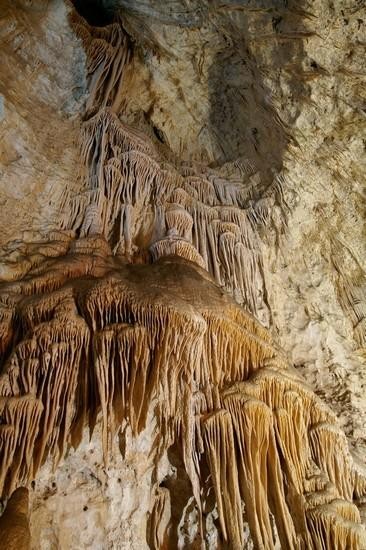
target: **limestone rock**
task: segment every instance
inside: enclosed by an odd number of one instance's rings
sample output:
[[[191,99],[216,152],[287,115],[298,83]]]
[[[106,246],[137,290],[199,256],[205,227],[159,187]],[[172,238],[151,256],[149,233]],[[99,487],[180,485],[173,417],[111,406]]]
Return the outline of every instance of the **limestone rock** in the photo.
[[[3,138],[0,153],[0,191],[2,198],[0,268],[0,489],[5,509],[0,524],[8,548],[143,548],[365,548],[366,451],[365,350],[364,131],[363,57],[365,8],[357,0],[318,2],[236,2],[177,0],[6,1],[0,19],[1,60],[0,121]]]

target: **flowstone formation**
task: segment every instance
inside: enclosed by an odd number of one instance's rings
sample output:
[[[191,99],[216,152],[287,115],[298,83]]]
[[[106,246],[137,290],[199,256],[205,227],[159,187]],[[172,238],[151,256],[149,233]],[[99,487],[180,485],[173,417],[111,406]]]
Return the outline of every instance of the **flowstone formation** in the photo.
[[[7,505],[0,519],[1,528],[15,549],[18,536],[26,549],[29,539],[27,490],[50,460],[56,469],[81,444],[88,429],[92,439],[100,436],[105,470],[114,459],[116,439],[124,456],[128,432],[132,440],[147,436],[147,454],[152,466],[149,476],[149,512],[145,536],[146,546],[157,549],[176,548],[176,488],[162,471],[167,460],[179,460],[195,528],[178,547],[244,548],[335,549],[366,549],[366,535],[360,514],[366,502],[366,469],[350,452],[347,440],[330,408],[315,394],[273,339],[258,227],[266,225],[273,208],[280,214],[279,231],[285,226],[288,207],[283,196],[283,180],[276,175],[259,200],[253,202],[253,172],[250,160],[227,162],[224,170],[177,158],[163,143],[132,123],[128,95],[135,69],[134,45],[119,15],[102,27],[92,26],[69,4],[69,23],[85,49],[89,90],[80,129],[78,187],[65,188],[56,229],[30,232],[3,247],[0,269],[1,370],[0,381],[0,492]],[[242,174],[242,180],[229,177],[231,172]]]
[[[32,480],[49,453],[58,464],[68,445],[77,446],[85,423],[93,429],[97,413],[101,410],[104,459],[107,465],[113,436],[126,421],[136,437],[144,428],[149,409],[153,406],[156,419],[156,438],[151,450],[157,469],[160,456],[171,446],[178,443],[199,512],[202,536],[205,528],[201,517],[210,488],[214,489],[223,540],[232,548],[243,548],[243,522],[248,521],[255,548],[274,548],[273,517],[282,548],[363,548],[365,539],[357,505],[366,494],[366,473],[350,456],[345,437],[337,427],[335,415],[320,401],[295,371],[288,366],[266,330],[251,316],[220,291],[204,270],[193,263],[170,253],[151,265],[129,264],[113,255],[106,241],[99,236],[75,240],[61,232],[42,246],[43,261],[18,282],[3,284],[1,291],[4,354],[7,358],[1,377],[1,491],[5,496]],[[153,501],[150,539],[154,548],[164,547],[167,534],[159,528],[168,501],[165,489],[152,482],[151,488]],[[46,259],[50,251],[58,257]],[[209,479],[203,474],[208,467]]]

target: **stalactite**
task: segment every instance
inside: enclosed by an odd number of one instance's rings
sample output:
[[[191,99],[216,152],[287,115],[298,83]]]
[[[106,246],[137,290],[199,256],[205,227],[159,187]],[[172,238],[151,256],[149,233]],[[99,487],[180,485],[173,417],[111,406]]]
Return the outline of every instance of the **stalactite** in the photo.
[[[325,423],[319,423],[310,429],[310,439],[313,457],[325,471],[331,481],[336,487],[339,493],[345,500],[352,501],[353,495],[353,485],[352,464],[349,452],[346,438],[339,428],[331,424]],[[339,464],[339,456],[342,455],[342,464]]]
[[[163,487],[158,487],[154,496],[154,501],[149,522],[149,540],[150,548],[157,550],[168,548],[167,534],[166,531],[170,516],[170,495],[169,490]]]
[[[190,242],[178,237],[169,236],[156,242],[151,245],[150,250],[153,260],[155,261],[164,256],[176,255],[191,261],[203,268],[205,267],[204,260],[193,245]]]
[[[362,505],[366,496],[366,476],[363,468],[352,459],[344,436],[337,426],[335,416],[288,365],[266,329],[251,315],[222,293],[205,270],[175,254],[161,258],[151,265],[129,265],[113,254],[107,243],[100,235],[73,241],[64,254],[40,264],[15,283],[4,282],[0,288],[0,303],[4,309],[4,339],[10,332],[12,350],[6,359],[0,381],[1,403],[0,449],[2,494],[7,495],[17,487],[28,484],[49,454],[57,463],[70,445],[78,445],[83,425],[101,415],[104,458],[108,461],[113,438],[127,421],[135,437],[144,429],[148,412],[154,406],[157,423],[157,457],[175,442],[179,441],[198,510],[202,514],[201,490],[203,481],[201,471],[203,455],[209,466],[216,496],[222,534],[231,548],[242,548],[243,522],[247,519],[257,548],[274,548],[273,520],[283,547],[294,548],[319,547],[320,541],[327,540],[325,548],[361,547],[364,535],[356,505]],[[168,515],[163,493],[152,507],[152,536],[156,544],[165,545],[165,527]],[[171,225],[188,220],[180,229],[185,232],[190,220],[180,209],[170,217]],[[197,295],[191,306],[192,287]]]
[[[183,208],[179,205],[170,204],[167,209],[165,215],[166,223],[170,234],[176,234],[183,239],[191,241],[191,234],[192,230],[193,222],[192,216]]]
[[[89,85],[90,89],[90,93],[86,108],[86,113],[92,113],[102,107],[110,106],[112,110],[117,111],[121,100],[120,94],[124,68],[129,62],[131,53],[127,38],[120,25],[116,23],[100,28],[92,27],[81,17],[74,10],[70,16],[70,22],[76,33],[82,40],[87,53],[87,70],[90,81]]]
[[[233,549],[238,550],[243,547],[243,541],[242,537],[243,529],[241,504],[238,481],[237,467],[235,457],[234,438],[232,424],[230,416],[226,411],[218,411],[203,419],[206,452],[207,452],[216,498],[223,536],[225,541],[230,541],[230,545]]]
[[[258,205],[253,218],[253,207],[245,211],[248,195],[241,181],[233,182],[203,167],[185,167],[182,175],[164,159],[153,144],[138,131],[122,122],[110,99],[110,89],[116,88],[123,79],[124,68],[129,64],[129,45],[117,23],[102,29],[94,29],[75,14],[72,18],[73,27],[83,41],[89,62],[90,86],[92,91],[87,109],[93,115],[84,122],[81,137],[81,159],[86,171],[84,177],[85,192],[72,200],[71,215],[66,225],[77,229],[81,227],[81,235],[87,235],[98,232],[111,240],[119,236],[119,241],[113,243],[113,249],[128,258],[137,257],[142,258],[147,256],[135,243],[138,229],[136,221],[146,210],[151,201],[165,212],[168,235],[163,235],[159,226],[152,227],[150,233],[156,237],[145,245],[153,251],[153,259],[161,256],[163,248],[170,247],[171,251],[197,262],[213,274],[217,282],[232,294],[239,303],[244,304],[256,314],[259,308],[266,307],[263,301],[261,259],[255,227],[257,223],[267,223],[268,211]],[[166,236],[173,236],[175,232],[188,242],[184,244],[161,240]],[[252,176],[252,167],[248,170],[239,165],[243,177]],[[116,59],[116,50],[124,52],[123,62]],[[181,209],[181,222],[171,218]],[[108,84],[113,71],[114,84]],[[194,253],[189,241],[197,250],[198,254]],[[171,203],[176,204],[174,215]]]
[[[271,410],[262,402],[241,394],[230,393],[223,401],[230,412],[233,420],[241,458],[239,474],[239,479],[242,495],[245,502],[250,527],[254,542],[258,548],[274,548],[274,543],[270,517],[270,503],[272,503],[281,541],[284,547],[296,547],[296,537],[290,514],[285,499],[282,475],[274,437],[272,414]]]
[[[93,340],[94,356],[94,362],[103,419],[103,446],[105,461],[107,461],[112,439],[116,432],[116,428],[120,426],[124,417],[129,417],[134,435],[139,433],[143,427],[147,411],[142,410],[150,389],[148,385],[150,362],[150,351],[146,334],[146,330],[142,327],[126,324],[112,324],[97,332]]]
[[[1,439],[0,459],[1,467],[0,481],[1,493],[11,494],[18,486],[26,485],[33,474],[34,449],[42,412],[42,405],[40,401],[31,395],[24,394],[17,396],[8,396],[0,397]]]
[[[298,376],[287,376],[286,371],[271,372],[271,367],[265,367],[260,372],[253,374],[250,381],[235,385],[224,393],[224,402],[236,419],[240,409],[233,404],[250,402],[253,398],[245,395],[255,396],[254,403],[258,403],[257,407],[262,407],[263,403],[257,399],[264,399],[274,414],[270,423],[276,435],[276,444],[271,446],[274,450],[270,464],[275,464],[274,456],[282,456],[283,464],[279,478],[287,479],[288,491],[286,498],[291,511],[292,521],[289,512],[283,521],[276,517],[276,521],[282,543],[286,547],[300,546],[318,548],[318,544],[324,544],[324,548],[346,548],[349,540],[350,547],[360,548],[365,535],[360,526],[360,514],[352,501],[357,482],[357,465],[351,458],[344,435],[336,426],[336,420],[304,385]],[[293,523],[299,541],[295,544],[282,539],[280,525],[289,527]],[[316,536],[313,530],[320,529],[319,525],[329,525],[329,515],[331,511],[335,525],[329,539],[324,539],[324,533]],[[272,387],[267,385],[265,394],[260,390],[258,384],[264,379],[268,381],[272,380]],[[249,523],[254,534],[259,529],[256,519],[249,516]],[[266,500],[271,501],[271,493],[276,485],[273,481],[268,486]],[[248,426],[242,431],[239,441],[248,441]],[[277,502],[286,502],[283,489],[278,494]],[[234,426],[242,430],[242,421],[234,420]],[[345,526],[348,521],[354,524],[350,533]],[[279,509],[278,503],[272,512],[276,515]],[[242,479],[253,479],[247,473]],[[265,547],[270,547],[271,542],[266,541]],[[261,426],[263,426],[263,415],[261,415]],[[308,529],[312,532],[309,540]],[[335,515],[340,509],[339,515],[344,518]],[[262,547],[260,540],[257,547]],[[257,448],[257,444],[249,447]],[[245,456],[244,449],[240,453]],[[339,467],[343,473],[341,477]],[[256,487],[261,485],[257,482]]]
[[[331,548],[357,550],[365,547],[366,541],[364,528],[360,525],[342,517],[341,513],[339,513],[339,507],[333,502],[330,504],[319,506],[307,512],[307,524],[311,540],[311,544],[310,548],[318,549],[319,548]]]
[[[87,423],[92,431],[97,420],[101,419],[104,462],[107,466],[113,443],[122,426],[130,426],[133,438],[145,429],[149,412],[154,410],[156,429],[153,450],[155,465],[173,443],[179,446],[198,512],[202,537],[203,489],[214,489],[222,537],[229,548],[244,548],[244,523],[248,521],[255,548],[275,549],[275,531],[283,548],[361,549],[366,547],[359,509],[366,501],[366,472],[352,457],[335,416],[288,363],[268,331],[254,318],[265,305],[262,257],[257,227],[268,224],[275,201],[284,213],[283,177],[275,176],[272,192],[255,201],[253,190],[260,175],[249,161],[243,159],[229,164],[220,172],[197,164],[176,166],[169,162],[149,138],[123,121],[121,92],[132,55],[131,44],[119,21],[102,28],[93,28],[73,12],[70,20],[86,51],[90,92],[80,134],[80,193],[62,205],[61,231],[9,244],[0,262],[0,348],[3,366],[0,377],[0,494],[7,498],[16,488],[28,485],[49,455],[57,463],[71,446],[77,446]],[[149,539],[152,548],[166,548],[170,511],[170,490],[153,482]],[[348,283],[342,290],[354,323],[363,323],[363,311]],[[210,474],[208,481],[202,474],[208,467]]]
[[[181,176],[173,167],[162,168],[154,147],[134,133],[133,129],[125,125],[109,110],[102,110],[84,124],[82,139],[82,162],[88,169],[88,184],[93,193],[89,193],[89,206],[84,206],[85,214],[81,232],[84,236],[99,231],[109,240],[115,233],[116,222],[120,224],[120,242],[116,249],[125,251],[130,256],[135,238],[134,221],[147,207],[152,197],[155,204],[161,206],[165,212],[168,236],[176,232],[194,246],[203,259],[203,264],[228,291],[232,293],[239,303],[244,303],[256,314],[261,293],[258,289],[258,283],[261,279],[261,260],[257,237],[250,218],[245,211],[238,208],[241,201],[218,196],[212,183],[202,177]],[[80,224],[80,198],[72,209],[74,223]],[[150,243],[150,247],[156,248],[155,243]]]

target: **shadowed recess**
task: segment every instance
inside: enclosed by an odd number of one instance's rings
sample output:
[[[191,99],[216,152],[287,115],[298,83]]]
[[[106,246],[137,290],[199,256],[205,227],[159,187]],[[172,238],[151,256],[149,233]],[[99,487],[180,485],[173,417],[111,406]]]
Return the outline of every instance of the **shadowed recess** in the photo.
[[[73,0],[73,4],[76,9],[81,16],[91,25],[100,27],[108,25],[112,23],[114,19],[115,15],[116,9],[114,2],[109,2],[105,0]]]

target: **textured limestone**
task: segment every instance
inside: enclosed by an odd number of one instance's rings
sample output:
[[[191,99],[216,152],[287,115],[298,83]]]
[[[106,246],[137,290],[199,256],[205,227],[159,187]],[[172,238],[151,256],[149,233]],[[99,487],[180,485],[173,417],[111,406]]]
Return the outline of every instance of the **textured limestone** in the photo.
[[[104,255],[114,251],[124,262],[147,263],[173,252],[207,269],[216,282],[268,326],[290,360],[337,413],[353,448],[364,461],[366,404],[364,397],[364,207],[363,80],[364,8],[360,2],[314,2],[304,5],[275,3],[167,2],[118,1],[128,40],[120,30],[92,29],[80,20],[72,23],[86,50],[90,96],[85,111],[81,100],[72,100],[64,125],[59,122],[51,142],[61,143],[62,158],[53,159],[34,107],[43,91],[34,84],[34,99],[25,98],[21,78],[13,85],[19,96],[6,120],[12,130],[18,122],[20,106],[34,117],[22,131],[28,141],[26,157],[33,166],[56,171],[43,180],[33,172],[27,183],[22,169],[5,168],[13,187],[1,186],[6,196],[22,181],[27,192],[39,183],[41,207],[30,210],[24,200],[20,216],[14,220],[12,204],[2,217],[4,239],[22,237],[3,248],[1,277],[26,293],[63,286],[81,270],[101,276]],[[203,421],[200,454],[205,447],[216,497],[210,488],[203,504],[205,543],[218,549],[227,536],[233,548],[248,544],[246,520],[255,544],[270,548],[280,540],[283,547],[295,547],[301,538],[308,548],[326,539],[328,547],[363,548],[361,527],[349,527],[364,517],[364,476],[362,466],[349,455],[345,438],[320,406],[320,417],[308,423],[309,393],[298,380],[282,378],[277,367],[248,382],[248,369],[231,369],[220,379],[213,353],[207,367],[214,384],[244,383],[224,390],[220,410]],[[91,444],[84,433],[80,447],[62,459],[55,474],[51,474],[49,461],[41,469],[33,496],[31,521],[34,547],[144,547],[146,539],[152,547],[194,547],[200,544],[199,513],[191,498],[192,471],[181,461],[179,449],[164,451],[159,473],[133,452],[147,451],[152,426],[149,419],[145,443],[127,438],[124,461],[117,453],[113,436],[113,400],[107,392]],[[64,58],[84,58],[66,22],[64,5],[45,2],[19,3],[17,11],[9,3],[5,29],[9,28],[9,17],[16,15],[17,26],[25,19],[52,41],[66,36],[71,49]],[[28,38],[47,56],[47,70],[63,76],[60,88],[48,87],[39,113],[49,112],[52,121],[63,97],[70,99],[70,75],[46,47],[49,42],[36,33]],[[121,325],[102,335],[95,345],[100,352],[128,332]],[[240,517],[238,501],[260,487],[253,513]],[[56,424],[59,436],[49,444],[61,457],[66,449],[68,425]],[[2,345],[10,349],[16,336],[6,304]],[[232,451],[235,439],[245,461],[229,470],[224,462],[235,464]],[[156,492],[155,501],[149,502],[149,487],[155,474],[162,485]],[[6,54],[17,61],[15,38],[7,42]],[[76,234],[85,236],[101,233],[107,239],[83,240],[72,242]],[[322,472],[309,471],[305,457],[310,453]],[[78,482],[89,478],[88,466],[102,483]],[[94,366],[101,376],[109,376],[102,360]],[[142,481],[130,492],[129,474]],[[299,511],[292,525],[285,508]],[[251,459],[262,449],[254,461],[262,467],[252,474]],[[81,125],[81,159],[75,144]],[[18,142],[9,134],[5,153]],[[65,295],[65,308],[60,310],[61,317],[72,310]],[[76,513],[82,518],[82,528],[71,523]],[[111,455],[109,467],[102,466],[102,454]],[[118,521],[120,505],[127,511],[122,524]],[[22,408],[26,418],[32,402],[26,399]],[[51,259],[66,254],[66,266]],[[275,452],[284,457],[281,474]],[[21,234],[26,224],[38,233]],[[49,227],[66,231],[50,236]],[[343,456],[341,469],[333,457]],[[283,495],[282,475],[289,487]],[[0,112],[6,114],[6,94]],[[242,446],[250,433],[251,446]],[[50,421],[45,433],[55,432]],[[85,123],[76,116],[84,110]],[[76,180],[76,162],[82,170]],[[254,479],[254,489],[244,480]],[[65,146],[63,134],[72,140]],[[79,83],[84,71],[77,70]],[[215,463],[221,454],[224,464]]]
[[[84,440],[79,452],[86,460],[81,477],[95,452],[94,470],[105,467],[99,489],[104,497],[104,505],[85,516],[81,538],[68,529],[64,536],[62,526],[68,524],[68,515],[56,506],[63,489],[63,506],[70,499],[70,513],[81,505],[72,501],[72,487],[77,491],[78,477],[73,474],[75,456],[72,451],[59,470],[56,482],[44,467],[39,488],[45,500],[55,495],[46,508],[35,501],[32,521],[35,545],[43,543],[45,535],[41,525],[51,512],[56,523],[51,539],[62,545],[90,544],[89,522],[93,521],[100,540],[112,545],[141,544],[142,532],[153,547],[173,546],[175,525],[172,521],[171,503],[176,499],[175,491],[166,487],[166,459],[160,461],[176,445],[190,486],[189,496],[194,498],[199,541],[207,538],[205,521],[206,493],[214,490],[222,542],[233,548],[242,548],[245,538],[243,512],[256,547],[276,547],[271,522],[273,516],[282,548],[317,548],[328,536],[333,547],[362,548],[366,541],[357,504],[366,496],[366,470],[351,458],[345,436],[337,425],[336,416],[286,363],[267,330],[218,288],[202,268],[171,254],[150,265],[132,265],[113,255],[101,236],[69,241],[69,250],[50,261],[46,259],[19,281],[2,284],[3,334],[11,333],[0,383],[2,427],[0,445],[1,493],[7,497],[19,486],[28,485],[48,456],[56,469],[70,447],[79,447],[86,423],[92,432],[99,414],[98,428],[89,444]],[[128,517],[128,528],[114,540],[109,534],[108,508],[119,503]],[[137,494],[145,490],[144,504],[136,505],[137,495],[129,492],[129,462],[133,479],[138,479]],[[144,521],[134,536],[131,532],[135,523],[133,501]],[[116,472],[120,472],[122,499],[114,486]],[[94,438],[102,442],[102,457],[98,456],[101,447],[92,443]],[[146,448],[145,461],[137,454]],[[115,436],[119,435],[121,449],[117,448]],[[147,502],[150,516],[147,528]],[[192,287],[196,294],[192,304]],[[109,491],[112,503],[107,504]]]
[[[24,232],[55,227],[59,226],[59,215],[65,190],[71,191],[76,183],[78,160],[76,144],[79,136],[79,119],[86,92],[84,65],[85,55],[80,43],[76,40],[67,20],[67,9],[64,2],[35,2],[4,0],[1,5],[0,26],[1,59],[0,64],[1,77],[0,86],[0,199],[2,207],[0,226],[0,244],[4,245],[8,240],[23,239]]]

